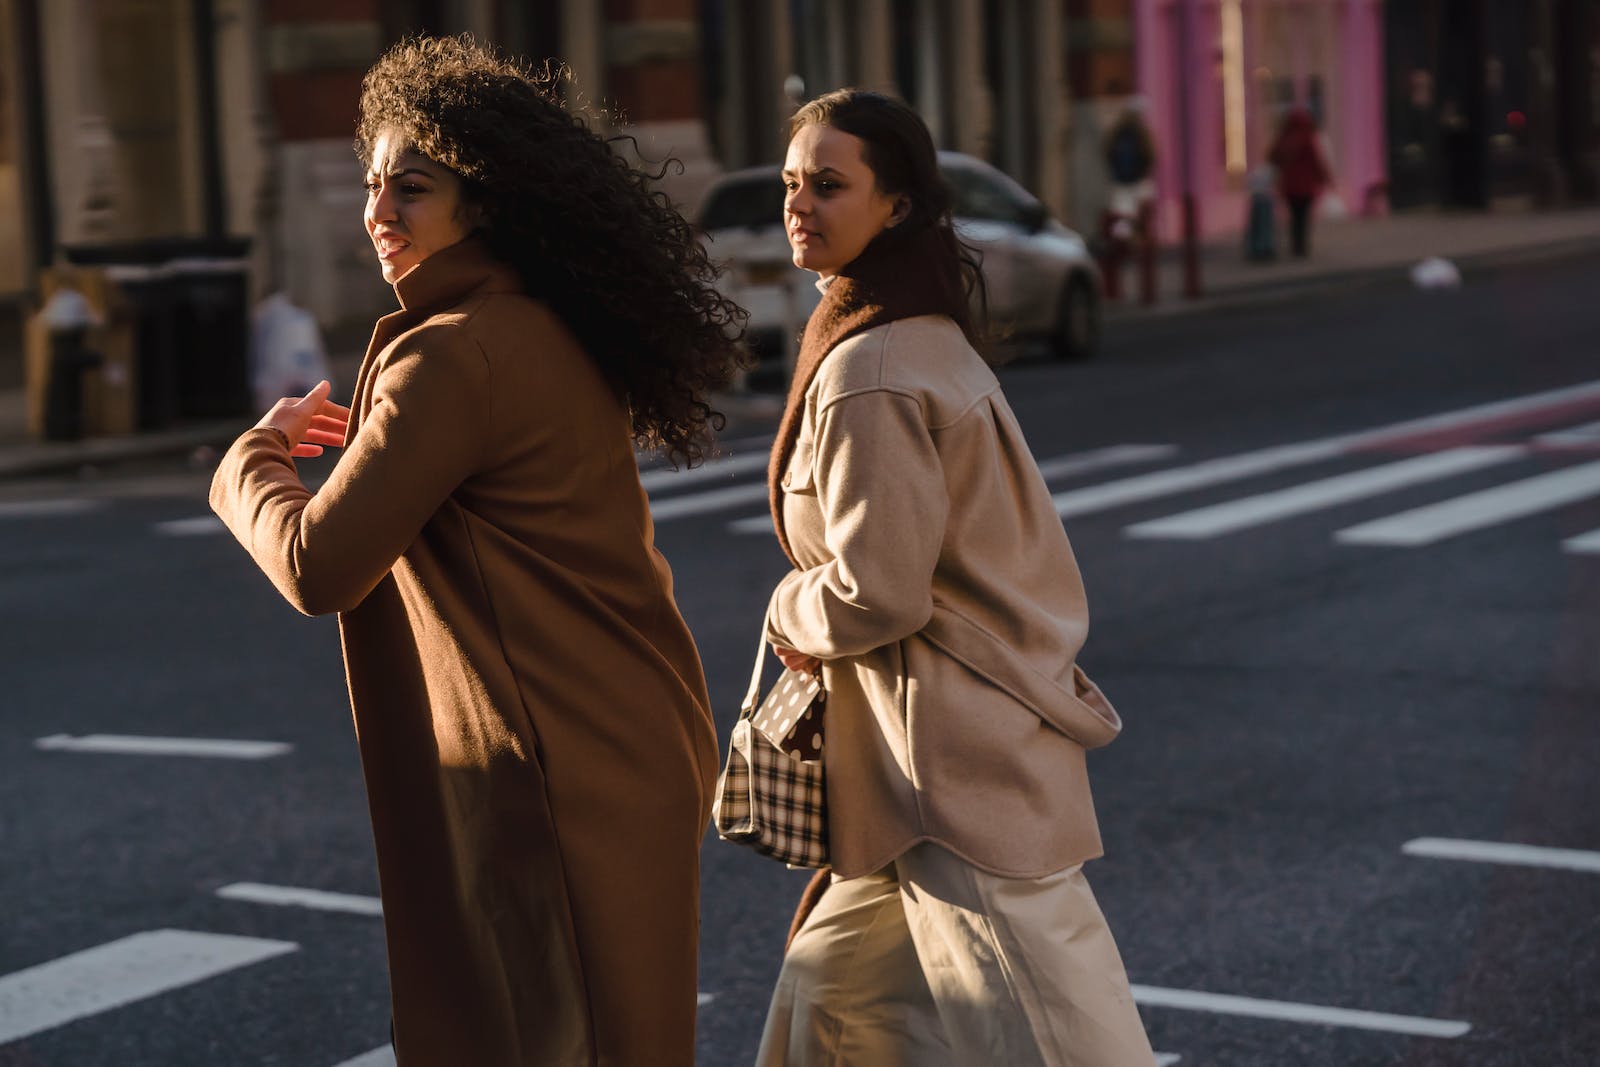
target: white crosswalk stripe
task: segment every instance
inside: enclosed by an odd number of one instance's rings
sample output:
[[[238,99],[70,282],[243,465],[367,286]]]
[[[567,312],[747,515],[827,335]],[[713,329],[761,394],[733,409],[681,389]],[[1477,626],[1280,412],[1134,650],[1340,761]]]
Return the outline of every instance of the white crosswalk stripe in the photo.
[[[1249,997],[1137,985],[1132,985],[1134,1000],[1141,1005],[1240,1016],[1439,1038],[1458,1038],[1471,1031],[1471,1025],[1463,1021],[1409,1016]]]
[[[150,756],[170,756],[254,760],[265,759],[285,755],[294,750],[292,745],[282,742],[234,739],[183,738],[102,734],[92,734],[75,737],[64,733],[37,738],[33,746],[41,751]]]
[[[1306,465],[1361,451],[1378,449],[1422,434],[1441,433],[1499,420],[1523,418],[1600,400],[1600,380],[1395,423],[1373,429],[1252,451],[1054,495],[1054,503],[1063,518],[1081,516],[1179,493],[1202,489]]]
[[[1600,874],[1600,852],[1507,843],[1435,838],[1417,838],[1402,845],[1403,854],[1420,857],[1516,866],[1528,866]]]
[[[0,502],[0,520],[63,517],[83,515],[101,510],[106,506],[105,501],[75,498],[10,501]]]
[[[158,535],[170,537],[191,537],[220,535],[226,533],[226,528],[221,519],[214,515],[206,515],[165,521],[156,523],[153,528]]]
[[[1070,478],[1113,468],[1157,461],[1177,454],[1177,447],[1169,444],[1121,444],[1041,460],[1038,465],[1041,475],[1048,481]],[[766,514],[734,520],[727,525],[729,532],[741,535],[767,534],[772,531],[771,520]]]
[[[299,946],[292,942],[168,929],[143,932],[0,977],[0,1045],[149,998],[297,950]]]
[[[1600,495],[1600,461],[1571,467],[1343,529],[1334,534],[1337,541],[1347,544],[1404,547],[1427,545],[1454,536],[1509,522]]]
[[[375,897],[295,887],[277,886],[246,882],[224,885],[215,892],[217,896],[224,899],[279,906],[371,916],[382,916],[381,900]]]
[[[1600,528],[1587,533],[1570,538],[1561,543],[1565,552],[1576,554],[1600,554]]]
[[[1452,449],[1297,485],[1288,488],[1202,508],[1129,526],[1124,532],[1129,537],[1149,539],[1164,538],[1187,539],[1208,538],[1358,500],[1402,488],[1510,461],[1527,453],[1519,446],[1484,446]]]

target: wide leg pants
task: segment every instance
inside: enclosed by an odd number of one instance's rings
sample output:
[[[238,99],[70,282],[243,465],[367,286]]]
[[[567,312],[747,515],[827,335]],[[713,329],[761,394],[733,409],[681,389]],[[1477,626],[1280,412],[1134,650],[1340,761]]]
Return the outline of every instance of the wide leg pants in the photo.
[[[1114,940],[1079,866],[1036,879],[1006,879],[978,870],[939,846],[922,843],[873,875],[833,882],[792,942],[777,980],[756,1067],[1111,1067],[1146,1067],[1154,1062]]]

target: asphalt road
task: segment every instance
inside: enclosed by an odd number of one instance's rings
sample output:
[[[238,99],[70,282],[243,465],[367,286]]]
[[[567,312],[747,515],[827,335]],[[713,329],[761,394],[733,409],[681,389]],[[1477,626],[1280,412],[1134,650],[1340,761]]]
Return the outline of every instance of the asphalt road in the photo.
[[[1086,868],[1121,945],[1155,1049],[1187,1067],[1583,1066],[1600,1062],[1600,541],[1600,455],[1600,311],[1600,258],[1471,274],[1461,292],[1424,294],[1386,283],[1250,310],[1115,324],[1102,359],[1087,366],[1018,361],[1001,376],[1061,504],[1088,586],[1095,620],[1083,661],[1125,716],[1124,736],[1090,759],[1108,855]],[[6,686],[0,726],[0,1066],[373,1065],[387,1032],[386,981],[365,808],[332,619],[304,620],[280,601],[237,546],[204,522],[206,470],[113,470],[97,480],[0,485],[0,606]],[[660,539],[702,650],[724,733],[742,693],[763,603],[785,565],[760,520],[759,493],[731,505],[703,493],[757,484],[764,439],[729,441],[730,467],[703,480],[660,480]],[[801,875],[714,840],[705,846],[700,1064],[749,1064]],[[279,742],[260,758],[85,752],[72,740],[96,734]],[[1554,849],[1463,858],[1488,844]],[[272,904],[288,888],[346,895]]]

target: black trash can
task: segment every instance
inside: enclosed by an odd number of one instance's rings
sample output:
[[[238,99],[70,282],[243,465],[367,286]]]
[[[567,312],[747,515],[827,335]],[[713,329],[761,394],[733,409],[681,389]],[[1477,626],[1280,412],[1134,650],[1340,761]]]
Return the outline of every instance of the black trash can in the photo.
[[[101,268],[131,304],[135,318],[135,370],[138,386],[138,423],[140,430],[161,429],[180,418],[243,415],[251,410],[248,365],[249,303],[249,240],[163,239],[112,244],[68,246],[63,251],[69,264]]]

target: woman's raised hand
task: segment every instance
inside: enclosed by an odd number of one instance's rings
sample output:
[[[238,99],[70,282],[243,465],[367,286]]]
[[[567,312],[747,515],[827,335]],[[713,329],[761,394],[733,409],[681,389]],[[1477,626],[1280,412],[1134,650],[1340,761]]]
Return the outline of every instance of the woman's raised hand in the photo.
[[[814,674],[821,668],[821,659],[773,644],[772,648],[775,654],[787,669],[808,674]]]
[[[278,401],[257,424],[257,428],[273,428],[284,434],[293,457],[313,457],[321,455],[324,447],[342,447],[350,413],[349,409],[328,399],[332,384],[324,379],[303,397],[287,397]]]

